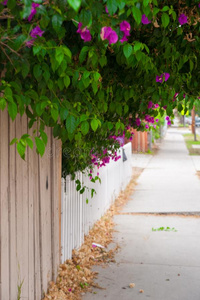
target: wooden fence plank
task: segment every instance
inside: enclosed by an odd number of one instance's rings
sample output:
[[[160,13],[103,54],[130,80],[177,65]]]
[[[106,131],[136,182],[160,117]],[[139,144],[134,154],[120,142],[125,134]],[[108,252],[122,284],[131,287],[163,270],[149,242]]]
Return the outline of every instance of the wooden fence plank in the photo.
[[[9,162],[9,175],[10,179],[9,186],[9,207],[10,205],[9,214],[9,222],[10,226],[9,230],[10,250],[10,299],[17,299],[18,289],[17,287],[18,283],[18,279],[17,275],[18,271],[17,262],[17,245],[16,222],[16,145],[9,146],[8,144]],[[16,137],[15,130],[15,126],[16,128],[15,122],[13,122],[10,118],[9,123],[9,144],[12,140],[12,139]]]
[[[52,277],[52,259],[51,244],[52,246],[51,237],[52,239],[51,230],[51,189],[52,179],[50,173],[50,160],[49,156],[46,151],[42,158],[39,158],[40,166],[39,171],[41,175],[40,178],[40,191],[39,189],[40,197],[40,213],[41,239],[40,244],[41,242],[41,273],[42,287],[42,291],[46,291],[48,287],[48,283]],[[49,139],[47,147],[51,146],[50,128],[46,129]]]
[[[39,168],[39,158],[35,151],[35,149],[33,149],[34,167],[32,177],[33,175],[34,189],[33,209],[34,211],[34,264],[35,276],[34,289],[35,299],[40,299],[42,294],[41,275],[41,252],[40,237],[41,233],[40,222],[40,200],[39,196],[40,182],[40,172],[38,172]]]
[[[38,298],[35,298],[34,289],[35,289],[34,280],[35,267],[34,264],[34,204],[37,200],[35,196],[37,193],[37,189],[35,189],[35,181],[37,181],[34,175],[35,164],[37,167],[37,158],[35,154],[35,150],[36,149],[32,150],[28,147],[27,154],[28,176],[28,234],[29,232],[28,239],[28,272],[29,276],[28,287],[28,299],[30,300],[34,300]],[[33,129],[30,129],[29,132],[30,135],[33,135]]]
[[[62,161],[62,148],[61,141],[56,140],[52,138],[52,154],[49,158],[51,161],[52,168],[51,172],[52,176],[51,192],[52,196],[52,264],[53,280],[56,280],[57,274],[58,264],[60,263],[61,257],[61,177],[62,165],[61,167]],[[52,132],[51,130],[51,134],[52,136]]]
[[[27,152],[26,150],[25,157],[25,161],[21,159],[22,167],[22,197],[23,205],[22,203],[23,215],[23,221],[22,219],[23,225],[22,229],[23,241],[23,292],[23,299],[25,300],[25,299],[29,300],[29,293],[28,289],[29,285],[29,260],[28,256],[29,252],[28,253],[29,246],[29,242],[28,244],[29,238],[29,231],[28,233],[29,228],[28,211],[29,213],[28,204],[29,206],[28,193],[28,169],[27,156]],[[22,134],[26,134],[27,132],[27,119],[25,116],[21,118],[22,130]],[[16,159],[20,159],[19,155]]]
[[[23,292],[25,292],[25,286],[23,283],[26,279],[25,280],[24,261],[24,250],[23,245],[24,241],[23,234],[23,184],[23,169],[22,160],[17,153],[16,158],[16,218],[16,222],[17,250],[17,269],[18,285],[19,287],[22,283],[21,297],[23,297],[27,300],[27,294]],[[22,134],[22,118],[18,115],[17,114],[16,121],[16,133],[15,133],[17,138],[20,138]]]
[[[1,147],[0,156],[0,191],[1,195],[0,200],[0,257],[1,261],[0,266],[0,285],[1,283],[0,292],[0,299],[4,300],[10,299],[9,279],[9,227],[8,208],[9,210],[8,203],[8,187],[9,183],[8,172],[9,167],[8,162],[8,114],[3,112],[0,109],[0,132],[1,130],[0,139],[0,149]]]

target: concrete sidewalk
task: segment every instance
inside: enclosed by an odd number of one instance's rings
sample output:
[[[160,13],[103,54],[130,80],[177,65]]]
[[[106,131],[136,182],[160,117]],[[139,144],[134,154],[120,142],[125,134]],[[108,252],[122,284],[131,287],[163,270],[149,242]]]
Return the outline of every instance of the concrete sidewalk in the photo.
[[[130,200],[124,208],[120,215],[115,215],[116,231],[114,238],[115,242],[119,244],[121,248],[116,255],[116,263],[110,263],[108,268],[94,267],[100,273],[96,282],[106,290],[94,289],[95,293],[87,293],[82,300],[101,299],[118,300],[136,300],[140,299],[165,300],[200,300],[200,184],[200,180],[196,174],[197,169],[191,156],[189,156],[180,129],[169,129],[158,153],[154,156],[141,156],[133,159],[133,166],[146,168],[138,179],[138,184]],[[152,231],[152,228],[160,228],[167,227],[174,228],[178,231]],[[134,289],[129,287],[129,283],[135,283]],[[200,157],[196,157],[196,166],[198,166]]]

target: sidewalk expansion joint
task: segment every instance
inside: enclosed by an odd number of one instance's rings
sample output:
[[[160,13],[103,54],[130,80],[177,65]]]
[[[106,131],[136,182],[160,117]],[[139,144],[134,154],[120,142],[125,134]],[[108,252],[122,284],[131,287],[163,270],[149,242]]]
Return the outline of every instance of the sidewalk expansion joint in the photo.
[[[187,217],[191,217],[200,218],[200,211],[196,211],[198,212],[120,212],[119,215],[145,215],[149,216],[147,215],[154,216],[174,216]]]

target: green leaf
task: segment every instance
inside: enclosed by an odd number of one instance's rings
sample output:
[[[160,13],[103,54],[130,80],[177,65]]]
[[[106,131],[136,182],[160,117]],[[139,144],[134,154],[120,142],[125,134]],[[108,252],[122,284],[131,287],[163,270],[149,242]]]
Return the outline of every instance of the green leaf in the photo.
[[[31,149],[33,149],[33,142],[30,138],[26,138],[26,142]]]
[[[90,203],[89,202],[88,197],[86,200],[86,204]]]
[[[135,6],[133,6],[132,9],[132,13],[135,20],[137,24],[140,24],[141,23],[142,15],[140,9]]]
[[[62,23],[63,21],[61,16],[59,15],[54,15],[52,18],[52,25],[54,29],[56,32],[59,31],[62,25]]]
[[[59,64],[59,66],[62,62],[64,58],[64,54],[62,50],[62,48],[56,48],[56,53],[55,57],[56,59]]]
[[[95,81],[98,81],[101,76],[101,74],[97,72],[94,72],[93,76]]]
[[[68,0],[69,5],[70,5],[77,13],[79,9],[81,4],[81,0]]]
[[[22,159],[25,159],[25,156],[26,146],[21,143],[21,141],[17,143],[17,150]]]
[[[35,138],[36,147],[38,151],[41,156],[42,157],[45,151],[45,144],[44,143],[40,138],[36,137]]]
[[[30,68],[30,63],[29,65],[28,61],[24,61],[26,62],[22,63],[22,72],[21,70],[23,78],[26,78],[29,72]]]
[[[22,18],[24,19],[28,17],[30,15],[31,11],[32,1],[30,0],[24,0],[24,4]],[[10,0],[8,2],[9,4]]]
[[[69,134],[73,134],[76,128],[76,120],[74,116],[72,115],[68,115],[67,119],[66,120],[66,128]]]
[[[96,131],[98,127],[98,123],[97,119],[92,119],[91,123],[91,127],[94,132]]]
[[[40,135],[45,145],[47,145],[48,139],[48,137],[46,133],[44,133],[46,132],[42,130],[38,131],[40,132]]]
[[[86,135],[88,133],[89,129],[89,125],[88,121],[85,121],[81,123],[81,132],[84,134],[82,135]]]
[[[12,120],[14,121],[15,117],[16,119],[17,111],[17,106],[15,102],[12,102],[8,103],[8,112]]]
[[[80,190],[80,194],[83,194],[85,190],[85,187],[84,187]]]
[[[132,46],[129,44],[125,44],[123,47],[123,52],[126,58],[129,58],[132,53]]]
[[[90,11],[88,10],[86,10],[82,9],[80,15],[80,19],[79,19],[82,24],[82,26],[83,28],[87,26],[91,21],[92,19],[92,15]]]
[[[65,55],[69,58],[70,58],[71,61],[72,55],[72,54],[69,48],[65,46],[62,46],[62,50]]]
[[[59,115],[58,111],[59,110],[53,107],[51,110],[51,115],[55,122],[58,120],[58,115]]]
[[[159,9],[155,7],[154,9],[153,7],[153,16],[157,15],[160,10],[161,9]]]
[[[68,111],[66,108],[61,108],[60,111],[60,117],[62,121],[66,120],[67,117],[69,112]]]
[[[140,42],[135,42],[134,48],[134,52],[137,52],[139,49],[140,51],[140,49],[142,45]]]
[[[41,51],[42,47],[40,46],[33,46],[33,54],[35,55]]]
[[[64,77],[64,84],[67,89],[70,84],[70,77],[68,75]]]
[[[107,8],[109,12],[109,14],[113,15],[117,10],[118,9],[117,2],[116,0],[107,0]]]
[[[147,5],[148,5],[150,0],[143,0],[143,4],[145,8]]]
[[[17,138],[13,138],[11,142],[10,141],[10,145],[14,145],[13,144],[18,142],[18,139]]]
[[[37,64],[37,65],[34,66],[33,71],[34,76],[38,81],[40,76],[41,76],[42,72],[41,66]]]
[[[88,46],[84,46],[81,50],[80,54],[79,55],[79,60],[81,64],[86,58],[89,48]]]
[[[163,13],[161,18],[163,27],[166,28],[168,26],[170,19],[169,20],[169,15],[165,13]]]
[[[168,6],[164,6],[161,11],[163,11],[164,12],[169,10],[169,7]]]
[[[6,105],[6,100],[3,98],[1,98],[0,101],[0,109],[3,110],[5,109]]]
[[[107,57],[105,56],[101,56],[99,60],[99,62],[101,66],[102,67],[106,65],[107,63]]]
[[[96,94],[98,90],[98,84],[94,81],[92,81],[92,85],[93,93]]]

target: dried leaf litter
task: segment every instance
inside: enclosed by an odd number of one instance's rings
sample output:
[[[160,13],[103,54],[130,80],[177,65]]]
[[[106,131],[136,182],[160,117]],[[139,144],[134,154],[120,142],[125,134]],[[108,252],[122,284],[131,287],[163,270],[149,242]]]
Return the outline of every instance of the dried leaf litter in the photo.
[[[114,249],[110,250],[107,249],[108,245],[112,242],[112,238],[114,229],[113,216],[119,213],[122,208],[127,202],[134,189],[136,179],[142,173],[142,169],[138,168],[134,168],[133,173],[134,175],[126,190],[121,193],[115,202],[100,220],[96,222],[96,223],[85,238],[84,242],[79,250],[73,250],[72,254],[72,258],[59,266],[58,274],[56,282],[50,282],[49,285],[48,293],[44,295],[43,300],[72,300],[80,300],[82,293],[90,290],[91,291],[93,287],[102,288],[95,283],[94,280],[97,276],[97,272],[92,271],[92,266],[103,264],[105,265],[109,262],[115,262],[114,256],[119,247],[117,245]],[[103,246],[106,248],[95,247],[91,246],[94,242]]]

